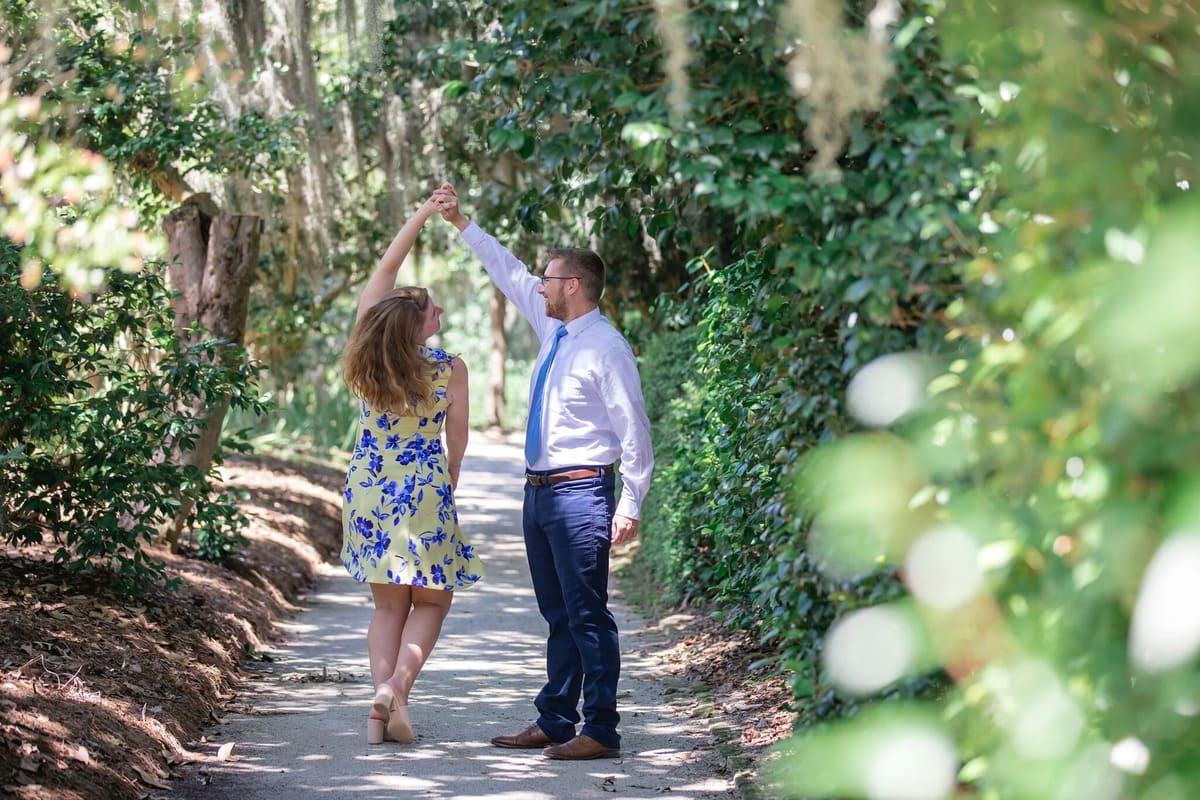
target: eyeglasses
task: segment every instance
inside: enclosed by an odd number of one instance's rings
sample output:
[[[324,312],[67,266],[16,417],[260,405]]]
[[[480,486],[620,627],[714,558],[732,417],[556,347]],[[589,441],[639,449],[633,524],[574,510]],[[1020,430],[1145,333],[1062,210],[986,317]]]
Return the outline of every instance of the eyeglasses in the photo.
[[[544,276],[539,276],[542,286],[546,286],[548,280],[562,280],[579,279],[578,276],[550,276],[542,275]]]

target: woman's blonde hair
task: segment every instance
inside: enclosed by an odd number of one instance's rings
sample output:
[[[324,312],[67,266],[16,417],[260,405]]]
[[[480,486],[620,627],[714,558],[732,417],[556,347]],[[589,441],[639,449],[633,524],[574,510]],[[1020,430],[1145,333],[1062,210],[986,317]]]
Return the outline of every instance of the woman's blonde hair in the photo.
[[[343,351],[344,379],[351,390],[374,409],[396,413],[409,413],[431,406],[433,401],[432,365],[421,351],[420,333],[424,325],[430,298],[427,289],[416,287],[403,287],[395,289],[366,311],[355,327]]]

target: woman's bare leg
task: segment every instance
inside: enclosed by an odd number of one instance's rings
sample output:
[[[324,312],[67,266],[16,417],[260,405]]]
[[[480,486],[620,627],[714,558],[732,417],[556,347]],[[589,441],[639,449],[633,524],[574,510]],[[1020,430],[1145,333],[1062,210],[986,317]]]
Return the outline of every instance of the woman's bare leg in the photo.
[[[373,684],[377,686],[387,681],[395,671],[402,639],[412,605],[413,587],[407,586],[370,583],[375,606],[375,611],[368,626],[367,641],[369,660]]]
[[[368,742],[376,742],[386,739],[408,744],[414,739],[407,705],[412,686],[435,646],[452,600],[452,592],[416,587],[370,583],[375,604],[375,612],[368,628],[368,649],[373,682],[376,687],[368,729]]]
[[[403,631],[390,682],[396,693],[398,703],[402,706],[407,705],[409,695],[415,681],[437,642],[444,620],[450,609],[453,592],[439,589],[412,587],[412,607]]]

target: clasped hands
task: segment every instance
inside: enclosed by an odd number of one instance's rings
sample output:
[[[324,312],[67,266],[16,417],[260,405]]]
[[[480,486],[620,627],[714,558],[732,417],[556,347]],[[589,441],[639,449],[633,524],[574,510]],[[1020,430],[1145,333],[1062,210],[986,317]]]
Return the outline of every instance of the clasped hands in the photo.
[[[426,202],[433,212],[440,213],[444,220],[456,224],[462,217],[456,192],[452,184],[444,182],[438,189],[434,190]]]

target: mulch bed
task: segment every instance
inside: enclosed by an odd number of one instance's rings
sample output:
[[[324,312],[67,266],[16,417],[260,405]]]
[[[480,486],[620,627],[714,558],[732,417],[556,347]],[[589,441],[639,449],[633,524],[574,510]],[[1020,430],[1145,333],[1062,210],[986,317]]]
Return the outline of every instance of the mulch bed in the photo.
[[[248,548],[227,566],[153,552],[184,585],[175,592],[158,591],[132,601],[92,578],[70,572],[50,561],[51,548],[9,550],[0,557],[0,795],[28,800],[166,797],[173,767],[197,758],[189,749],[234,700],[247,663],[271,645],[273,622],[288,613],[314,579],[319,564],[335,557],[341,545],[340,492],[343,473],[333,467],[287,463],[262,456],[227,463],[227,482],[250,493],[242,508],[251,520]],[[718,716],[733,733],[733,745],[741,754],[735,769],[752,776],[772,745],[791,733],[783,680],[753,671],[754,648],[704,615],[684,613],[666,617],[658,624],[673,644],[663,655],[664,666],[682,682],[712,689],[699,713]]]
[[[168,788],[171,768],[194,757],[187,748],[234,698],[243,662],[270,644],[272,621],[296,608],[293,604],[312,581],[316,567],[340,549],[340,471],[325,467],[301,467],[258,456],[226,465],[227,482],[250,493],[242,508],[250,518],[247,549],[228,567],[153,551],[183,585],[175,592],[156,591],[132,601],[92,578],[70,572],[50,561],[50,548],[9,550],[0,562],[0,795],[28,800],[56,798],[144,798]]]

